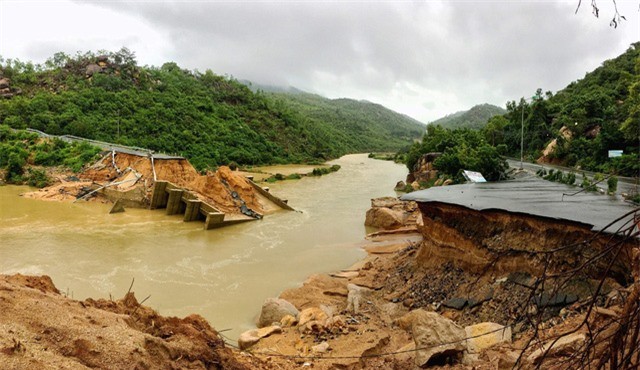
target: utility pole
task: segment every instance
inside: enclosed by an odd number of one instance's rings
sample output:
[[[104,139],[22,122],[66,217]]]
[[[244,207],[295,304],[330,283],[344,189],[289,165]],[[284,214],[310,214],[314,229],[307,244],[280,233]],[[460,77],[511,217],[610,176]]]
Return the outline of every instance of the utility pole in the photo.
[[[520,170],[523,170],[523,153],[524,143],[523,145],[524,139],[524,110],[525,104],[527,100],[531,100],[533,102],[539,99],[539,95],[537,95],[527,99],[523,98],[522,101],[521,125],[521,155],[520,166]]]
[[[523,170],[523,145],[524,125],[524,106],[526,102],[526,99],[523,99],[522,105],[521,122],[521,153],[520,170]]]

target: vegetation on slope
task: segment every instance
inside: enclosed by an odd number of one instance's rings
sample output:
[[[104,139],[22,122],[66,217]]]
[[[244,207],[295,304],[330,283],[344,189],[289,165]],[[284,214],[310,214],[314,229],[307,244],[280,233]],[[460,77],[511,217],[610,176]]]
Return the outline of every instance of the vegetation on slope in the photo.
[[[381,139],[385,134],[371,136],[373,131],[361,126],[353,130],[345,130],[346,123],[337,121],[329,123],[315,118],[308,118],[283,102],[252,92],[245,86],[230,78],[219,76],[208,70],[203,73],[182,69],[174,63],[166,63],[160,67],[142,67],[138,65],[132,52],[124,48],[117,52],[85,53],[71,57],[62,53],[57,53],[43,65],[0,59],[3,77],[10,79],[12,91],[21,92],[0,101],[0,122],[14,128],[34,128],[50,134],[69,134],[93,139],[149,148],[157,151],[180,154],[188,158],[196,168],[202,169],[228,163],[255,164],[297,162],[315,162],[337,157],[350,152],[396,149],[401,140],[411,140],[411,135],[385,141]]]
[[[415,165],[423,154],[434,152],[443,153],[432,163],[443,177],[452,179],[456,182],[463,182],[462,170],[467,170],[481,172],[488,181],[496,181],[505,178],[505,171],[509,167],[499,151],[504,149],[503,146],[497,148],[487,143],[481,132],[469,129],[459,129],[451,130],[435,125],[428,125],[427,132],[420,143],[414,143],[406,157],[406,163],[409,171],[413,171]]]
[[[414,144],[407,156],[406,163],[411,171],[421,155],[430,152],[444,152],[434,163],[434,167],[450,177],[460,179],[460,171],[464,169],[482,172],[488,180],[499,179],[503,172],[503,162],[497,159],[501,155],[520,156],[522,131],[525,159],[532,161],[540,159],[544,151],[554,139],[556,143],[543,160],[580,169],[626,176],[638,176],[640,172],[640,43],[635,43],[621,56],[604,62],[602,66],[555,94],[538,89],[531,99],[507,102],[507,114],[492,117],[481,131],[462,129],[451,130],[430,124],[422,142]],[[608,158],[608,150],[623,150],[624,154],[616,158]]]
[[[639,145],[640,131],[640,43],[635,43],[621,56],[604,62],[602,66],[587,74],[583,79],[573,82],[553,96],[550,91],[543,94],[540,88],[532,99],[507,102],[508,113],[501,117],[494,117],[485,128],[489,141],[496,145],[505,144],[508,154],[519,157],[522,119],[524,113],[524,147],[525,157],[530,160],[535,160],[541,157],[543,151],[552,140],[556,140],[557,144],[547,159],[559,164],[578,167],[587,170],[618,174],[626,176],[638,176],[640,169]],[[624,156],[616,158],[608,158],[608,150],[624,150]]]
[[[76,172],[80,171],[84,165],[95,159],[100,149],[85,143],[67,143],[58,139],[42,139],[36,134],[21,130],[13,130],[6,125],[0,125],[0,170],[4,171],[5,182],[19,184],[28,184],[32,186],[41,187],[49,185],[50,179],[42,167],[60,166]]]
[[[506,113],[506,110],[497,106],[489,104],[479,104],[481,105],[476,105],[469,110],[457,112],[446,116],[430,123],[433,125],[439,125],[445,128],[451,129],[464,128],[479,130],[483,128],[492,117],[502,115]]]
[[[265,96],[278,106],[298,112],[303,116],[308,127],[321,128],[326,135],[326,139],[340,146],[352,148],[357,152],[384,151],[396,151],[410,146],[413,141],[421,137],[425,130],[425,125],[409,117],[390,110],[378,104],[350,99],[330,99],[296,90],[290,90],[286,92],[264,92]]]

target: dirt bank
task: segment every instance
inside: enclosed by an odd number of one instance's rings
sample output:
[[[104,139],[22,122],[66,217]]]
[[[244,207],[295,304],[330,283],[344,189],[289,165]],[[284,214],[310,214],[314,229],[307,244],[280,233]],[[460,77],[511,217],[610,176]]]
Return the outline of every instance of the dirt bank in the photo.
[[[149,308],[139,304],[133,293],[128,293],[122,300],[92,300],[79,301],[68,298],[58,291],[49,277],[18,276],[0,275],[0,362],[2,369],[85,369],[89,368],[114,369],[232,369],[278,368],[257,359],[241,355],[226,347],[220,335],[199,315],[191,315],[183,319],[161,316]]]
[[[100,191],[94,194],[98,197],[87,197],[87,199],[112,200],[122,197],[128,200],[127,206],[136,205],[142,207],[148,206],[156,180],[167,181],[192,192],[200,199],[227,214],[241,214],[240,199],[250,209],[260,214],[264,214],[278,209],[265,198],[260,196],[245,176],[224,166],[220,167],[216,172],[200,175],[186,159],[158,159],[118,152],[114,154],[110,152],[90,167],[75,176],[58,177],[59,183],[35,192],[25,194],[24,196],[37,199],[61,201],[74,200],[94,190],[108,185],[108,191]]]
[[[627,285],[632,279],[633,256],[629,253],[637,247],[637,239],[622,241],[611,235],[600,235],[584,225],[502,212],[479,212],[452,205],[438,204],[422,210],[423,217],[412,228],[381,232],[370,236],[370,243],[364,247],[370,253],[366,259],[344,271],[311,276],[301,287],[284,291],[279,298],[291,303],[298,312],[290,317],[284,316],[273,323],[279,329],[263,338],[241,337],[240,342],[260,356],[287,356],[301,363],[309,363],[320,369],[346,368],[351,369],[383,368],[396,369],[414,368],[423,357],[420,342],[415,336],[421,329],[414,316],[431,312],[451,326],[464,329],[467,339],[484,327],[507,328],[510,336],[491,343],[484,334],[480,344],[444,351],[422,367],[493,369],[510,368],[516,364],[525,368],[534,367],[542,361],[542,368],[566,368],[577,361],[572,355],[587,348],[584,365],[599,360],[619,317],[637,317],[637,286]],[[600,255],[612,243],[623,247],[618,259],[604,258],[604,265],[598,261],[582,265]],[[372,201],[373,208],[388,205],[390,211],[402,213],[390,199]],[[547,343],[563,335],[557,346]],[[265,304],[261,317],[272,308]],[[588,339],[600,345],[587,346]],[[559,248],[575,244],[575,248]]]

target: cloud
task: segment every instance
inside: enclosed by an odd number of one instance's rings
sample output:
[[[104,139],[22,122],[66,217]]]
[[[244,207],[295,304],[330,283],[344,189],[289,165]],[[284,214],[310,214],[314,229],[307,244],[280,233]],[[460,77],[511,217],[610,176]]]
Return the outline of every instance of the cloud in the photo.
[[[107,45],[119,42],[135,51],[142,62],[156,64],[171,60],[187,68],[207,69],[264,84],[289,85],[330,97],[347,97],[372,100],[427,122],[484,101],[503,106],[507,100],[530,95],[539,87],[545,90],[558,90],[597,66],[604,60],[622,53],[631,43],[640,39],[637,3],[618,0],[618,4],[629,20],[616,30],[610,28],[608,14],[613,14],[608,2],[600,2],[602,19],[593,18],[587,3],[574,15],[577,1],[476,1],[368,2],[246,1],[132,2],[128,1],[78,2],[67,12],[91,19],[99,15],[109,31],[101,34]],[[39,44],[35,36],[26,43],[30,55],[59,46],[69,47],[81,37],[61,34],[58,41],[47,39]],[[84,45],[94,45],[101,40],[100,34],[85,38]],[[72,25],[74,19],[64,18]],[[121,18],[128,22],[121,26]]]

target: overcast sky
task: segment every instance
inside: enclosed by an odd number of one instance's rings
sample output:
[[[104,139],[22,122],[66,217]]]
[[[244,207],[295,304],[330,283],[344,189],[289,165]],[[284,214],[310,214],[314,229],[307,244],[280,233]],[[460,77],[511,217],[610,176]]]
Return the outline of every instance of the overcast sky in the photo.
[[[175,61],[183,68],[205,70],[263,84],[290,86],[332,98],[346,97],[376,102],[425,122],[486,102],[504,107],[508,100],[531,96],[538,87],[555,92],[611,58],[623,53],[631,43],[640,41],[640,0],[617,0],[619,12],[627,18],[616,30],[608,25],[614,13],[612,0],[598,0],[600,18],[593,17],[589,0],[584,0],[576,15],[578,0],[562,1],[541,0],[535,1],[504,0],[498,1],[225,1],[202,0],[182,1],[60,1],[0,0],[0,56],[41,63],[58,51],[74,54],[78,51],[117,50],[124,46],[135,52],[139,63],[158,66],[168,61]]]

